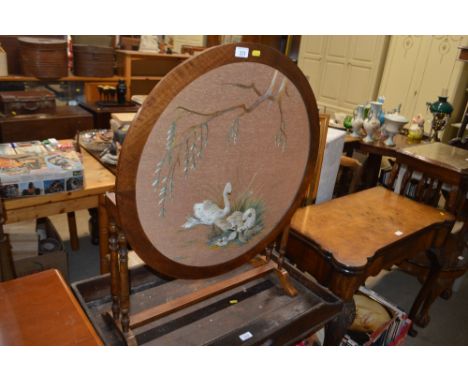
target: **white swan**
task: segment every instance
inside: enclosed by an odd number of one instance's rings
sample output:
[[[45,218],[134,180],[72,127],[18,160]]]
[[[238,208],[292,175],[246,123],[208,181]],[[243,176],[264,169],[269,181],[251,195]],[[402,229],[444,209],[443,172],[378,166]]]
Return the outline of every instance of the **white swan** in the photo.
[[[251,239],[251,237],[261,231],[262,227],[259,225],[255,227],[256,219],[256,210],[252,208],[248,208],[244,213],[242,217],[243,223],[238,229],[238,239],[241,243],[245,243]]]
[[[227,216],[230,212],[230,202],[228,197],[232,191],[232,186],[230,182],[226,183],[223,193],[224,206],[223,210],[213,202],[209,200],[194,204],[193,208],[193,212],[194,216],[190,216],[187,220],[182,226],[184,228],[190,228],[196,225],[213,225],[217,221]]]
[[[242,225],[238,227],[238,231],[241,232],[241,231],[245,231],[254,227],[256,220],[256,210],[253,208],[249,208],[243,213],[242,218]]]

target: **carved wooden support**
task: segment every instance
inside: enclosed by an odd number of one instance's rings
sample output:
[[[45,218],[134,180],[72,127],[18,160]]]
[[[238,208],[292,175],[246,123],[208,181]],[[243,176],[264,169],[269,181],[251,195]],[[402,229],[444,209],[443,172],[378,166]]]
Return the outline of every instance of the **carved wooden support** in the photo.
[[[427,255],[431,262],[431,269],[410,310],[409,317],[413,322],[422,327],[426,326],[430,320],[429,313],[429,307],[435,299],[441,292],[440,289],[437,293],[435,287],[441,272],[441,265],[439,262],[436,252],[432,250],[428,250]],[[412,330],[410,334],[414,336],[417,331]]]
[[[288,225],[282,233],[281,237],[279,253],[277,259],[277,266],[276,273],[279,279],[281,285],[283,289],[288,296],[292,297],[297,296],[298,292],[290,280],[288,272],[283,267],[286,251],[289,234],[290,226]],[[271,250],[269,254],[271,257]],[[272,250],[275,252],[275,249]]]
[[[128,266],[128,254],[127,243],[125,235],[123,232],[120,232],[118,236],[118,246],[120,273],[120,302],[121,320],[121,324],[122,330],[124,334],[128,333],[130,320],[129,317],[129,293]]]
[[[111,284],[112,306],[112,312],[114,320],[118,320],[120,316],[120,286],[119,263],[118,242],[117,231],[117,227],[115,221],[111,221],[109,225],[109,246],[111,267],[110,271],[111,275]]]

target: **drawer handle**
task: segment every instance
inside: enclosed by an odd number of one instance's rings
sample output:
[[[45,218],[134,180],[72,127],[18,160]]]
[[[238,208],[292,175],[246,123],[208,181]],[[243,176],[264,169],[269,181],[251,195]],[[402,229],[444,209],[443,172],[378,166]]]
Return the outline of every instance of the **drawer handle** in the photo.
[[[33,111],[38,109],[39,107],[38,103],[30,103],[32,104],[25,103],[24,105],[24,109],[28,110],[29,111]]]

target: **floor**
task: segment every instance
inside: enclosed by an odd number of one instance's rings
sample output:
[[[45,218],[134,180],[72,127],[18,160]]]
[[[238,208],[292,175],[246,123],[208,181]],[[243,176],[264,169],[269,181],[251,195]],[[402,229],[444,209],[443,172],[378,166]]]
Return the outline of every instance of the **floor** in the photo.
[[[433,304],[431,312],[431,322],[426,329],[418,328],[418,335],[414,337],[408,337],[405,344],[410,346],[415,345],[419,346],[426,345],[468,345],[468,290],[468,277],[466,274],[461,280],[457,281],[458,290],[454,293],[450,300],[439,299]],[[51,219],[65,243],[68,254],[69,264],[69,280],[73,282],[94,276],[99,273],[99,260],[98,247],[91,244],[88,229],[88,223],[89,215],[87,211],[78,211],[77,216],[78,231],[80,238],[80,250],[75,252],[71,251],[70,247],[67,220],[65,214],[53,216]],[[397,270],[390,272],[384,271],[376,277],[369,279],[366,285],[404,310],[409,311],[410,306],[419,289],[420,285],[415,278]]]

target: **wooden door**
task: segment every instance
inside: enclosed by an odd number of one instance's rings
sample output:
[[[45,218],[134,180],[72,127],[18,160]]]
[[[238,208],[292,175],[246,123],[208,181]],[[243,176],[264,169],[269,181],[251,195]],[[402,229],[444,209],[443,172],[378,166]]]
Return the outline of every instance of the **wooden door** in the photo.
[[[460,86],[466,86],[459,81],[464,70],[463,62],[457,60],[459,53],[458,47],[468,44],[468,36],[392,36],[389,51],[379,92],[387,98],[385,104],[387,109],[395,107],[402,103],[401,113],[410,118],[421,112],[426,118],[425,131],[429,131],[429,122],[431,116],[427,109],[426,102],[433,102],[445,90],[450,102],[457,101],[455,96]]]
[[[299,66],[308,78],[311,85],[317,97],[318,104],[328,110],[351,113],[357,104],[365,103],[376,98],[384,60],[387,48],[388,37],[384,36],[302,36],[299,56]]]

